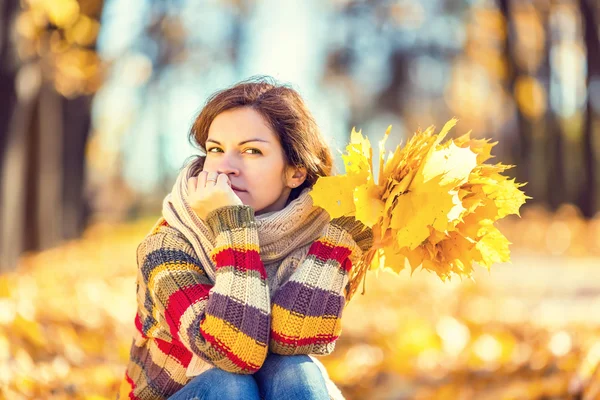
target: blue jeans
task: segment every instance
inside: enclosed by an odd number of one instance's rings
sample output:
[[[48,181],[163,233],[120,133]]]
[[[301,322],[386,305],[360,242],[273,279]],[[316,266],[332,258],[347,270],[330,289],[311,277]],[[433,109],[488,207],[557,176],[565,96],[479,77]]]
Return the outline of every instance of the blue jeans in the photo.
[[[285,356],[269,353],[262,367],[255,373],[251,375],[245,375],[232,373],[216,368],[212,368],[195,377],[179,391],[169,398],[169,400],[235,400],[239,399],[248,400],[330,400],[323,375],[316,364],[306,355]]]

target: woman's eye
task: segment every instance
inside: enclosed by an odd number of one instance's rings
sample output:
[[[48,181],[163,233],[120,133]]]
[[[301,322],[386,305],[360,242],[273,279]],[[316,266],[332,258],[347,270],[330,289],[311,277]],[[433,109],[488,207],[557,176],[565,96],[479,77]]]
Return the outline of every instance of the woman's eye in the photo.
[[[261,150],[250,148],[243,151],[246,153],[251,152],[248,154],[262,154]],[[213,147],[208,149],[207,148],[207,153],[212,153],[223,152],[223,150],[217,147]]]

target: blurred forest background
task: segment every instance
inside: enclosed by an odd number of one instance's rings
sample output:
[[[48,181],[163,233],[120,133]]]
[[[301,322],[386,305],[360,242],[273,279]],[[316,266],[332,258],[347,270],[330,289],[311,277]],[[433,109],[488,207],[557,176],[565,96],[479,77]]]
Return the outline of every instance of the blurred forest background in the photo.
[[[475,282],[442,283],[424,273],[395,277],[369,275],[366,294],[351,301],[344,314],[344,332],[334,353],[322,360],[348,399],[505,399],[559,399],[584,390],[588,398],[600,398],[600,376],[593,375],[600,358],[600,99],[600,5],[597,0],[253,0],[0,0],[0,399],[43,398],[112,399],[128,358],[135,308],[135,248],[160,213],[161,200],[171,187],[179,167],[196,151],[186,140],[192,121],[210,94],[254,75],[269,75],[293,85],[304,97],[333,149],[343,149],[353,125],[375,140],[392,124],[391,147],[407,140],[419,127],[440,126],[454,115],[460,120],[454,135],[473,130],[473,136],[497,140],[494,161],[517,165],[509,171],[533,198],[522,209],[522,218],[506,220],[501,228],[511,242],[513,263],[477,273]]]

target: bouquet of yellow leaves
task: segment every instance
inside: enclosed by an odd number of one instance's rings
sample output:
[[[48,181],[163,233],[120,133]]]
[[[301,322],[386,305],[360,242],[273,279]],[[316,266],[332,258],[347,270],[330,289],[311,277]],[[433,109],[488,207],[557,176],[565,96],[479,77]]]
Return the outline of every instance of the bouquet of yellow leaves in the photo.
[[[347,296],[349,300],[369,270],[388,269],[398,274],[408,263],[413,271],[418,267],[435,272],[444,281],[455,275],[471,278],[473,262],[489,268],[493,263],[509,261],[509,240],[494,226],[494,222],[510,214],[519,214],[519,208],[529,198],[518,188],[525,186],[501,174],[512,166],[500,164],[483,164],[491,157],[491,149],[497,143],[489,143],[489,139],[471,139],[470,132],[458,138],[441,143],[457,120],[451,119],[437,135],[433,127],[417,132],[402,149],[399,145],[385,160],[385,144],[391,129],[390,125],[379,143],[380,158],[377,183],[374,178],[372,149],[369,140],[353,128],[350,141],[343,156],[346,174],[319,178],[311,193],[314,204],[327,210],[331,217],[352,216],[373,230],[374,244],[351,270]]]

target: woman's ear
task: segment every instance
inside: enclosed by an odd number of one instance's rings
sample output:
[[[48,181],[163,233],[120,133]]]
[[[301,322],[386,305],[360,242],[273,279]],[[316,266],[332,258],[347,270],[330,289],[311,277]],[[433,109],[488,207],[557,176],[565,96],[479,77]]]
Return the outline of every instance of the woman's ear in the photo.
[[[292,189],[300,186],[306,180],[307,174],[306,168],[302,166],[296,167],[289,167],[286,180],[286,185]]]

